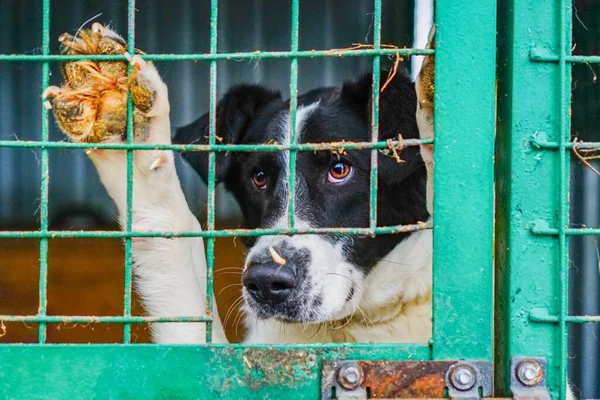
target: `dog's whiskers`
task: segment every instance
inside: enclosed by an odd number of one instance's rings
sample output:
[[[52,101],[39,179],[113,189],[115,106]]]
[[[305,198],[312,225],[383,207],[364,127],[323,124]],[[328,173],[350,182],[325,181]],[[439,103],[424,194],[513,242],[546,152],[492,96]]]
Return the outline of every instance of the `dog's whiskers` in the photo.
[[[216,294],[219,295],[220,295],[228,289],[235,287],[243,286],[242,285],[242,283],[233,283],[229,285],[228,285],[222,289]]]
[[[243,296],[240,295],[238,299],[231,305],[225,317],[223,325],[226,326],[229,319],[233,312],[233,310],[237,308],[244,300]]]
[[[350,278],[342,274],[338,273],[334,273],[330,272],[331,273],[327,273],[327,275],[334,275],[342,277],[347,279],[351,282],[356,286],[356,282]]]
[[[238,328],[239,324],[243,319],[246,314],[246,311],[240,308],[238,312],[238,316],[237,316],[235,321],[234,322],[235,334],[238,335]]]
[[[242,272],[227,272],[217,271],[216,273],[215,271],[215,276],[230,275],[242,276]]]
[[[311,340],[319,334],[321,330],[325,327],[325,322],[321,322],[315,326],[315,330],[313,334],[310,336],[309,340]],[[314,326],[313,324],[312,326]]]
[[[279,337],[283,338],[284,327],[284,323],[282,321],[278,321],[279,327]]]
[[[389,260],[385,259],[381,259],[380,262],[384,262],[397,265],[410,266],[410,267],[419,266],[419,264],[413,263],[405,263]]]
[[[243,270],[243,267],[228,267],[224,268],[219,268],[218,271],[224,271],[228,270],[241,271]]]
[[[368,326],[369,322],[373,328],[375,325],[373,322],[362,309],[358,304],[357,307],[357,308],[359,311],[361,313],[366,325]]]

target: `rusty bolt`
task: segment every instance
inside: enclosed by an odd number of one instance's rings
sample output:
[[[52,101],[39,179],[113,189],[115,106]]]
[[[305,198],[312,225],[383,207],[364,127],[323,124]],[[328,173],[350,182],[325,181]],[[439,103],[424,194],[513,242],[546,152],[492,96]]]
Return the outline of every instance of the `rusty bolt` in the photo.
[[[456,365],[452,370],[450,374],[450,380],[453,386],[457,389],[462,391],[466,391],[470,389],[475,385],[476,381],[476,374],[473,368],[469,365]]]
[[[346,389],[351,390],[355,389],[363,383],[364,377],[364,373],[362,369],[358,364],[354,363],[347,363],[342,365],[338,372],[338,381],[340,385]]]
[[[516,373],[518,378],[520,382],[527,386],[533,386],[539,383],[543,375],[543,371],[539,363],[533,360],[524,360],[518,365]]]

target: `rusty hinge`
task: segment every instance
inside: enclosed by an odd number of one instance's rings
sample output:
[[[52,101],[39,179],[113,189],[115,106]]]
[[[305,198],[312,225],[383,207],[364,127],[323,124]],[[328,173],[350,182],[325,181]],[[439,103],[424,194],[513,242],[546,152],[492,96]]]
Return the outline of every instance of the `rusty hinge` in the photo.
[[[388,398],[431,398],[478,399],[492,396],[492,365],[490,361],[367,361],[361,360],[349,361],[324,361],[322,368],[322,384],[321,388],[322,400],[336,399],[345,400],[353,400],[371,398],[383,399]]]
[[[546,386],[546,362],[544,358],[538,357],[513,357],[511,360],[511,383],[510,388],[514,399],[525,399],[550,400],[551,398]]]

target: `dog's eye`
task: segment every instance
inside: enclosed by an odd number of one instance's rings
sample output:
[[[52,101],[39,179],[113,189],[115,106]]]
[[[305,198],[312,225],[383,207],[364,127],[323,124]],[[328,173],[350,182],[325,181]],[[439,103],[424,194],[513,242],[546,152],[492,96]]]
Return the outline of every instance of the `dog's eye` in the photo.
[[[266,188],[267,182],[267,177],[265,173],[261,170],[257,170],[254,174],[252,179],[254,184],[259,188],[262,189]]]
[[[338,161],[331,165],[329,171],[328,178],[329,182],[336,183],[340,183],[346,180],[350,175],[352,171],[352,166],[344,162]]]

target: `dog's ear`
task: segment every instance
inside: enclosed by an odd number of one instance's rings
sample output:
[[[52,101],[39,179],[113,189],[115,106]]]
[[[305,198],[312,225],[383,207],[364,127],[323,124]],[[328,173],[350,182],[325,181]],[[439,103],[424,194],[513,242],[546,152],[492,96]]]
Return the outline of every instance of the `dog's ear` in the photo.
[[[415,139],[419,137],[415,114],[416,114],[417,101],[414,85],[404,73],[397,72],[388,83],[389,71],[381,70],[379,109],[379,140],[398,139],[400,135],[404,139]],[[397,158],[390,149],[380,153],[378,159],[380,175],[386,184],[395,185],[417,172],[423,172],[424,165],[417,146],[396,149]],[[341,93],[341,100],[345,105],[350,107],[366,121],[367,125],[371,127],[372,105],[372,74],[366,74],[357,81],[344,83]]]
[[[242,142],[247,133],[250,124],[263,109],[272,102],[277,100],[281,101],[280,93],[255,85],[239,85],[230,89],[223,97],[217,106],[217,123],[216,132],[218,144],[238,144]],[[173,144],[209,144],[209,114],[207,113],[197,120],[186,126],[177,129]],[[206,183],[208,178],[208,152],[186,151],[181,153]],[[231,164],[231,156],[226,152],[217,152],[216,156],[215,179],[217,183],[224,179]]]

